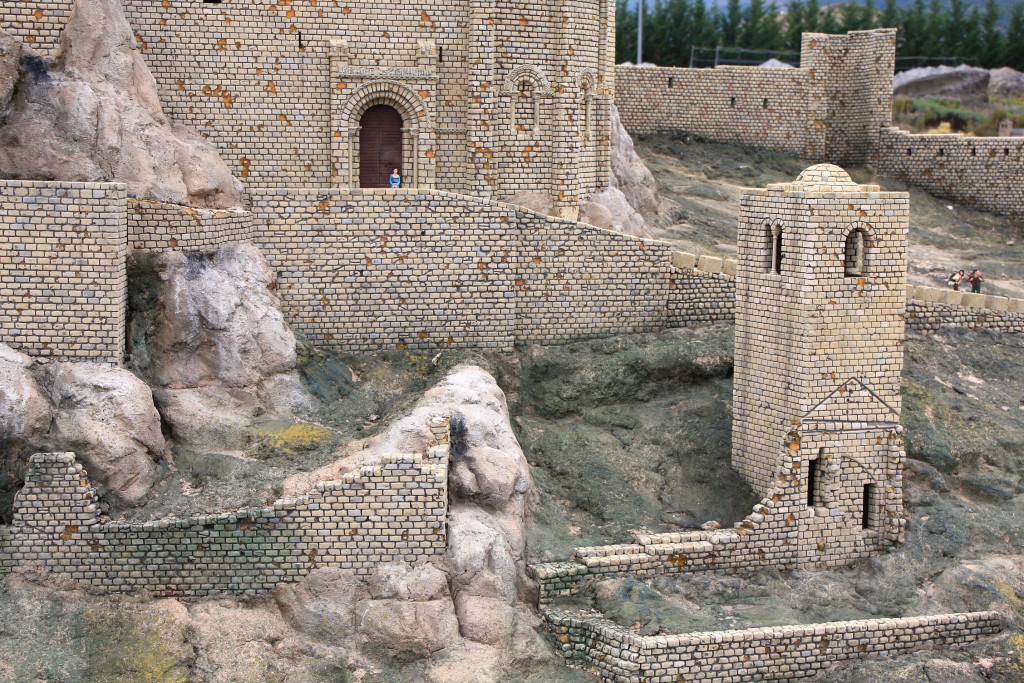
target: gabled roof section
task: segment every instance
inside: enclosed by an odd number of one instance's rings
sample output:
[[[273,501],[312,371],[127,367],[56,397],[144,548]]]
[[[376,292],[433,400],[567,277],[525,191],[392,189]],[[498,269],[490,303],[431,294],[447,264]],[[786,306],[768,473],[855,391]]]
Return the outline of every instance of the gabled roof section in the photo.
[[[820,402],[802,416],[801,421],[851,422],[876,421],[890,421],[894,423],[899,422],[899,413],[876,393],[864,382],[857,378],[850,378],[834,390]]]

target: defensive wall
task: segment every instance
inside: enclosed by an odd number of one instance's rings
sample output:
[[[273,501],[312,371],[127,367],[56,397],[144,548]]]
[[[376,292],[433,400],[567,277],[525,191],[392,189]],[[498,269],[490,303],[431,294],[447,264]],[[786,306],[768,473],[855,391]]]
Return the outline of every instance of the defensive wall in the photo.
[[[872,657],[883,658],[936,647],[962,646],[999,632],[1002,628],[999,614],[992,612],[966,613],[916,617],[875,619],[672,635],[640,636],[614,623],[591,614],[551,609],[545,615],[546,624],[556,641],[563,657],[572,665],[598,672],[602,680],[626,683],[675,683],[683,680],[696,683],[732,683],[736,681],[788,681],[820,675],[839,662]]]
[[[878,150],[878,129],[891,123],[892,87],[895,53],[895,29],[882,29],[838,35],[803,33],[800,68],[788,69],[727,66],[709,69],[620,66],[616,67],[616,101],[624,126],[633,134],[680,132],[718,141],[728,141],[797,154],[811,160],[844,164],[868,162]]]
[[[32,455],[24,487],[16,496],[12,526],[0,529],[0,577],[18,569],[41,569],[111,592],[146,592],[167,597],[198,598],[217,593],[254,594],[297,581],[316,568],[335,567],[366,573],[378,565],[442,556],[446,549],[447,483],[448,452],[446,430],[432,432],[446,441],[425,455],[387,455],[377,464],[346,475],[339,481],[319,484],[314,492],[301,497],[277,501],[271,507],[141,523],[100,523],[96,496],[83,469],[71,452]]]
[[[291,190],[254,192],[254,213],[206,210],[126,199],[123,185],[0,180],[5,229],[0,237],[0,341],[33,356],[120,363],[124,346],[127,255],[134,249],[208,250],[233,241],[251,240],[260,245],[279,276],[279,292],[290,324],[323,345],[349,350],[400,348],[428,350],[473,347],[508,349],[519,343],[557,343],[597,336],[650,331],[733,319],[736,261],[672,251],[667,243],[643,240],[505,204],[437,191]],[[944,327],[965,327],[1024,333],[1024,301],[912,286],[908,292],[908,330],[932,331]]]
[[[916,135],[894,128],[882,128],[881,133],[878,169],[882,174],[900,179],[961,203],[1004,215],[1024,216],[1024,138],[966,137],[960,134],[946,135]]]
[[[29,181],[0,181],[0,341],[31,355],[69,361],[90,359],[118,365],[123,357],[127,292],[126,260],[127,252],[126,186],[117,184]]]

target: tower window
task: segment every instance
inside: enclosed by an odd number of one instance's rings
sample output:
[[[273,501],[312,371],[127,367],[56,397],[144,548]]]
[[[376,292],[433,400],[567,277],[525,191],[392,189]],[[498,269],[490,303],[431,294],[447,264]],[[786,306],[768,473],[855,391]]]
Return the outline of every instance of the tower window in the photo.
[[[730,102],[730,106],[733,108],[737,107],[736,106],[736,97],[731,97]]]
[[[670,88],[670,89],[674,87],[674,78],[669,76],[668,81],[668,88]]]
[[[862,512],[862,529],[869,529],[877,527],[878,515],[876,493],[876,486],[873,484],[868,484],[863,487]]]
[[[822,498],[818,489],[819,485],[819,469],[824,459],[824,448],[821,448],[816,457],[808,461],[807,487],[807,507],[818,507],[822,505]]]
[[[763,101],[763,109],[768,109],[769,107],[769,101],[766,97]]]
[[[781,225],[776,225],[773,243],[772,263],[773,273],[782,275],[783,251],[783,231]]]
[[[868,237],[866,232],[860,228],[856,228],[849,233],[846,240],[844,254],[844,273],[846,277],[855,277],[862,276],[867,274],[866,265],[866,261],[868,242]]]

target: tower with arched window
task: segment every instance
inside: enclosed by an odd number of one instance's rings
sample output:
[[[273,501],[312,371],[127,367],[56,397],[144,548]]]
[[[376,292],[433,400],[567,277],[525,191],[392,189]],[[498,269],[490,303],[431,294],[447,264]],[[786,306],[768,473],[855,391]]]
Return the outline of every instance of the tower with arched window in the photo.
[[[743,196],[739,231],[732,463],[758,493],[791,510],[793,562],[802,566],[834,563],[876,550],[899,539],[904,523],[901,480],[904,457],[900,421],[909,204],[907,193],[880,192],[877,186],[857,186],[839,166],[821,165],[809,167],[792,183],[773,185]]]

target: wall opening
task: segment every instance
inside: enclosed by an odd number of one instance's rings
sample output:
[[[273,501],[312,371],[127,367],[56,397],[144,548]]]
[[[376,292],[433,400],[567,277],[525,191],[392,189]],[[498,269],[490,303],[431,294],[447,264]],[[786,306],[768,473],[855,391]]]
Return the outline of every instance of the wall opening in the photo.
[[[907,155],[908,157],[912,156],[912,148],[907,147]]]
[[[862,529],[866,530],[877,527],[877,509],[876,488],[875,484],[868,484],[863,487],[862,510]]]
[[[730,106],[733,108],[737,107],[736,106],[736,97],[731,97],[730,102]]]
[[[377,105],[367,108],[360,121],[360,188],[389,188],[389,179],[394,169],[398,169],[399,174],[405,175],[402,166],[403,142],[403,122],[401,114],[390,105]]]
[[[817,507],[822,505],[821,497],[818,490],[819,478],[819,469],[824,459],[825,449],[821,448],[815,458],[808,460],[807,485],[807,507]]]
[[[766,97],[763,101],[763,109],[768,109],[769,107],[769,101]]]
[[[668,81],[668,88],[670,88],[670,89],[674,87],[674,78],[669,76]]]
[[[773,272],[778,275],[782,275],[783,253],[783,231],[781,226],[776,226],[773,243],[772,264]]]
[[[846,239],[844,254],[844,273],[846,277],[855,277],[862,276],[867,274],[866,266],[868,242],[868,238],[867,233],[862,229],[856,228],[849,233]]]

